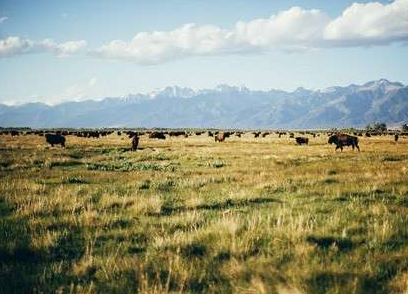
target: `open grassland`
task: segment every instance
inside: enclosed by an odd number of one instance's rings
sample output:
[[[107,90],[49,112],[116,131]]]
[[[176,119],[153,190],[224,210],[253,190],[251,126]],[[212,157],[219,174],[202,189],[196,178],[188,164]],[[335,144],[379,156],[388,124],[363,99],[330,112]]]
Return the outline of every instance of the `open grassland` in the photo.
[[[408,293],[408,138],[402,138],[395,144],[391,136],[360,138],[360,153],[347,148],[342,153],[327,144],[327,136],[311,137],[309,146],[298,146],[286,136],[278,139],[276,135],[256,139],[247,134],[240,138],[233,136],[221,144],[204,135],[185,138],[172,138],[162,141],[141,137],[138,152],[129,152],[130,139],[115,134],[98,140],[67,136],[67,149],[47,147],[42,136],[2,136],[0,153],[0,293],[276,293],[280,294],[321,293]]]

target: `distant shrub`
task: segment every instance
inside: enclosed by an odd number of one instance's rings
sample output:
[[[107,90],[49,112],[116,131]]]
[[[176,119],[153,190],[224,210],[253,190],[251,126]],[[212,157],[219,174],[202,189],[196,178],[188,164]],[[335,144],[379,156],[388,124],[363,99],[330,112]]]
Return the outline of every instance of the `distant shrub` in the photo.
[[[226,165],[223,161],[219,160],[216,160],[212,161],[209,165],[213,167],[214,168],[220,168],[226,166]]]
[[[180,248],[180,250],[183,256],[187,258],[201,258],[205,257],[207,253],[207,249],[205,246],[205,245],[194,242],[194,243],[186,245]]]
[[[112,171],[122,172],[143,171],[153,170],[154,171],[164,171],[167,169],[171,170],[175,167],[163,166],[153,163],[147,163],[149,162],[143,163],[136,163],[125,161],[123,161],[116,164],[110,163],[88,163],[87,165],[87,169],[89,170]]]
[[[315,244],[319,247],[324,249],[325,247],[326,249],[330,247],[335,246],[341,250],[347,250],[353,248],[353,244],[354,245],[352,241],[346,238],[335,237],[327,236],[317,236],[311,235],[306,238],[306,241],[309,243]]]
[[[175,187],[176,183],[172,180],[165,180],[167,181],[155,183],[154,187],[155,189],[156,190],[160,192],[169,192]]]
[[[402,156],[385,156],[381,158],[382,163],[383,162],[388,162],[386,161],[392,162],[405,160],[404,159]]]
[[[151,154],[142,156],[137,160],[140,161],[148,161],[150,160],[163,161],[171,159],[167,156],[163,154],[159,153],[160,154]]]
[[[6,168],[10,167],[13,163],[13,161],[11,160],[7,160],[7,159],[5,160],[0,162],[0,168]]]
[[[146,180],[148,181],[145,181],[142,183],[141,184],[139,187],[140,190],[146,190],[150,189],[150,185],[151,181],[150,180]]]
[[[64,167],[77,166],[82,164],[82,162],[73,160],[62,160],[58,161],[47,161],[45,165],[49,168],[58,167]]]
[[[80,159],[84,157],[84,154],[77,152],[73,152],[75,153],[72,153],[68,156],[71,158],[76,159]]]
[[[85,184],[89,182],[84,179],[85,178],[79,177],[66,177],[68,178],[64,178],[62,182],[65,184]]]
[[[328,178],[324,180],[324,183],[327,184],[331,184],[338,183],[338,180],[332,178]]]

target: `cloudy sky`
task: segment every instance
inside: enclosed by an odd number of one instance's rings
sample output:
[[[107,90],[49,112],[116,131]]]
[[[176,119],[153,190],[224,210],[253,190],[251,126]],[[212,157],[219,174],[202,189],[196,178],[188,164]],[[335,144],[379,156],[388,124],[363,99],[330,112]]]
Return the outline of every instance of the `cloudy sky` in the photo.
[[[57,103],[62,101],[121,96],[130,93],[146,92],[171,85],[177,85],[196,89],[211,88],[224,83],[256,89],[275,89],[293,90],[300,86],[313,89],[319,89],[334,85],[345,85],[383,78],[408,84],[408,0],[382,1],[377,2],[340,0],[287,0],[283,1],[261,0],[246,1],[240,0],[157,0],[141,1],[109,0],[101,1],[91,0],[49,1],[0,0],[0,103],[17,104],[34,101]]]

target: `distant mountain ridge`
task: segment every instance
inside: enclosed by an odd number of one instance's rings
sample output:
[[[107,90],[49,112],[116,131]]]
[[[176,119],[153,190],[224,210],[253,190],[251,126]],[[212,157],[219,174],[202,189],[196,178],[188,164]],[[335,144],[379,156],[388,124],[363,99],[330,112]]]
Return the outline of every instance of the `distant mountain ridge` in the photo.
[[[408,122],[408,86],[398,82],[391,82],[385,79],[381,79],[363,84],[344,87],[337,86],[315,91],[299,88],[292,92],[278,90],[262,91],[253,91],[243,87],[220,85],[213,89],[195,90],[176,86],[169,87],[146,94],[130,94],[124,97],[108,98],[98,101],[67,102],[52,106],[41,103],[29,103],[18,106],[8,106],[0,103],[0,127],[30,127],[34,128],[63,127],[155,127],[181,128],[186,127],[209,128],[313,128],[360,127],[376,122],[384,122],[390,125],[397,125]]]

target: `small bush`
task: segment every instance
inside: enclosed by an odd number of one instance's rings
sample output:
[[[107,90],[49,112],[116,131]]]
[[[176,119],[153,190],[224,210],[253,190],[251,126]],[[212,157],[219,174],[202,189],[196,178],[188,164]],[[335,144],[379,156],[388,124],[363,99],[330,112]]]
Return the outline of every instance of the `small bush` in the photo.
[[[5,161],[1,161],[0,164],[0,168],[6,168],[10,167],[13,163],[13,161],[11,160],[3,160]]]
[[[142,156],[137,160],[140,161],[147,161],[151,160],[155,161],[163,161],[171,159],[167,156],[163,154],[159,153],[160,154],[151,154],[143,156]]]
[[[385,156],[381,158],[381,161],[384,162],[393,162],[405,160],[404,159],[402,156]]]
[[[73,152],[75,153],[71,153],[69,156],[70,158],[77,159],[81,159],[85,156],[83,154],[78,152]]]
[[[325,184],[333,184],[338,183],[338,180],[332,178],[328,178],[323,181]]]
[[[85,184],[89,182],[84,179],[85,178],[78,177],[68,177],[62,180],[64,181],[61,181],[65,184]]]
[[[155,190],[159,191],[160,192],[168,192],[172,190],[175,187],[176,183],[172,180],[165,180],[167,181],[156,183],[155,186]]]
[[[140,190],[146,190],[150,189],[150,185],[151,181],[150,180],[146,180],[148,181],[145,181],[142,183],[141,184],[139,187]]]
[[[215,160],[208,165],[212,166],[214,168],[220,168],[226,166],[226,165],[223,161],[219,160]]]
[[[117,164],[105,163],[88,163],[87,165],[87,169],[89,170],[112,171],[123,172],[142,171],[146,171],[150,170],[155,171],[163,171],[167,169],[171,169],[171,167],[158,165],[153,163],[134,163],[125,161]]]
[[[181,254],[187,258],[201,258],[205,257],[207,253],[207,249],[204,245],[196,243],[192,243],[194,244],[189,244],[183,247],[181,247]]]
[[[47,161],[45,165],[49,168],[58,167],[66,167],[77,166],[83,164],[79,161],[69,160],[63,160],[59,161]]]

